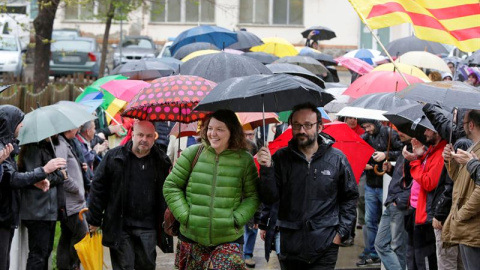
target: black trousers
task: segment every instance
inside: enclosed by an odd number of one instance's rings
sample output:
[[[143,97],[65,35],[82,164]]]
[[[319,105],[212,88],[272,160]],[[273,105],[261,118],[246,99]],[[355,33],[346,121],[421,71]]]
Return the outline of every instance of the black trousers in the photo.
[[[110,253],[113,270],[131,270],[135,269],[150,270],[155,270],[156,266],[156,240],[157,242],[156,230],[152,229],[129,228],[125,228],[123,232],[118,236],[120,239],[120,244],[118,249],[110,248]]]
[[[10,253],[11,245],[14,234],[15,229],[8,229],[0,227],[0,270],[7,270],[9,269],[10,257]]]
[[[29,270],[48,270],[48,260],[53,248],[56,221],[30,220],[22,220],[22,224],[25,225],[28,231],[28,242],[29,250],[26,269]]]
[[[311,263],[310,264],[302,261],[280,259],[281,269],[290,270],[296,270],[300,269],[305,270],[334,270],[337,261],[339,249],[338,245],[332,243],[323,253],[320,258]]]
[[[88,229],[86,221],[80,221],[77,213],[73,215],[69,216],[61,223],[61,234],[57,248],[57,266],[59,270],[68,269],[76,269],[79,267],[80,263],[78,256],[74,248],[74,244],[78,243],[80,241],[87,235]]]

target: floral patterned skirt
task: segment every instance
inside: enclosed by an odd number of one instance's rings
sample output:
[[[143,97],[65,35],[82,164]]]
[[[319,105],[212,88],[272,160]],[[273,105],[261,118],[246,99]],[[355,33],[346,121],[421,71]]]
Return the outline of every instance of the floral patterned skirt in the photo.
[[[206,269],[225,270],[246,270],[243,258],[242,245],[234,243],[229,243],[223,244],[213,247],[204,246],[197,243],[189,243],[178,240],[176,251],[174,269],[185,270],[202,270]]]

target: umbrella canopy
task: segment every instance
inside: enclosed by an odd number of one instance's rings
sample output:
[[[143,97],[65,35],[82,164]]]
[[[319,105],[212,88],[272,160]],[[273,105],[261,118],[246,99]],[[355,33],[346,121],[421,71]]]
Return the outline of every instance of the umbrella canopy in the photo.
[[[213,44],[218,48],[224,48],[238,41],[237,38],[237,33],[221,27],[208,25],[202,25],[187,30],[180,33],[169,48],[173,56],[177,50],[183,46],[196,42],[207,42]]]
[[[331,55],[322,53],[319,51],[309,47],[304,47],[299,51],[299,55],[302,56],[308,56],[313,58],[321,62],[322,64],[327,65],[337,65],[337,63]]]
[[[193,121],[195,122],[185,123],[175,123],[170,132],[169,135],[172,135],[178,138],[183,137],[191,136],[195,136],[198,135],[198,129],[199,129],[198,125],[198,121]]]
[[[423,143],[425,143],[425,138],[424,133],[426,129],[435,130],[435,128],[428,119],[424,113],[422,109],[423,105],[416,102],[411,104],[397,107],[390,110],[386,113],[384,115],[398,130],[410,136],[420,140]],[[451,119],[451,114],[443,109],[442,112],[446,117]]]
[[[0,94],[4,91],[8,89],[11,85],[2,85],[4,86],[0,86]]]
[[[362,139],[350,128],[344,122],[332,122],[324,125],[323,132],[333,137],[335,140],[333,147],[338,149],[344,153],[349,162],[357,182],[358,183],[365,167],[368,161],[375,150]],[[290,127],[283,133],[268,145],[270,151],[272,155],[278,150],[287,146],[289,141],[292,139],[292,131]]]
[[[215,54],[211,54],[197,57],[186,62],[182,65],[181,72],[184,75],[195,75],[218,83],[230,78],[237,77],[259,74],[273,74],[270,70],[257,60],[248,57],[222,52]]]
[[[286,40],[282,38],[276,37],[272,37],[268,38],[264,38],[261,40],[265,43],[262,45],[256,46],[251,48],[250,50],[254,52],[263,52],[271,54],[279,57],[290,56],[294,56],[298,54],[298,52],[292,44]]]
[[[478,50],[476,51],[466,59],[467,63],[470,65],[480,65],[480,50]]]
[[[340,111],[342,109],[347,106],[347,102],[348,104],[352,99],[351,97],[347,95],[343,95],[343,92],[347,89],[347,85],[337,85],[335,88],[328,85],[332,83],[326,83],[326,88],[327,86],[326,92],[332,94],[335,98],[336,99],[332,101],[324,106],[324,109],[328,112],[332,113],[336,113]]]
[[[279,59],[279,57],[274,55],[263,52],[247,52],[243,54],[242,55],[242,56],[246,56],[252,58],[253,58],[264,64],[270,64],[275,61]]]
[[[136,61],[128,62],[117,67],[112,71],[112,74],[120,74],[134,80],[150,80],[161,77],[173,75],[176,70],[169,65],[159,62],[153,58],[151,62],[148,58]]]
[[[419,39],[414,36],[409,36],[411,37],[401,38],[393,41],[388,44],[386,48],[389,54],[393,57],[397,57],[407,52],[414,51],[426,51],[437,55],[444,54],[448,54],[448,51],[442,44],[435,42]]]
[[[312,26],[305,30],[301,33],[304,38],[309,38],[313,40],[329,40],[336,37],[336,36],[335,32],[331,29],[327,27],[321,26]]]
[[[184,58],[191,53],[202,50],[220,50],[214,44],[206,42],[197,42],[189,44],[188,44],[179,48],[173,56],[173,58],[180,60]]]
[[[26,114],[23,122],[25,126],[20,131],[18,138],[21,146],[22,145],[30,143],[39,142],[51,136],[70,130],[77,128],[89,121],[93,120],[97,118],[87,111],[84,107],[73,102],[68,103],[56,104],[38,108],[38,109]]]
[[[334,60],[338,62],[338,64],[339,64],[347,68],[352,71],[357,73],[361,75],[368,73],[373,70],[373,67],[368,63],[367,62],[357,58],[343,57],[339,57]]]
[[[291,110],[289,111],[279,112],[278,115],[278,120],[282,122],[287,123],[292,111]],[[318,107],[319,112],[321,113],[322,121],[323,124],[332,122],[332,121],[330,117],[322,107]]]
[[[183,63],[183,62],[179,60],[172,57],[163,57],[159,58],[156,58],[156,61],[164,63],[172,67],[176,72],[180,69],[179,68]]]
[[[144,81],[138,80],[112,80],[102,85],[101,88],[107,91],[117,98],[128,102],[143,88],[150,86],[150,84]]]
[[[382,110],[387,111],[393,108],[396,108],[402,106],[411,104],[416,103],[415,101],[404,99],[399,98],[395,93],[377,93],[365,95],[359,98],[352,102],[349,106],[353,107],[357,107],[369,109]]]
[[[176,75],[157,79],[152,81],[149,87],[144,88],[134,97],[125,110],[122,115],[127,117],[136,118],[141,120],[158,121],[173,121],[187,123],[199,120],[207,116],[202,112],[192,112],[192,108],[196,106],[216,85],[214,82],[195,76]]]
[[[454,107],[470,109],[480,109],[480,89],[462,82],[454,81],[439,81],[435,82],[414,84],[404,89],[397,95],[402,98],[425,102],[436,104],[440,104],[441,106],[453,108]]]
[[[273,64],[269,64],[265,66],[270,70],[275,74],[288,74],[302,77],[307,79],[322,87],[323,88],[325,87],[324,82],[322,79],[308,70],[300,66],[292,64],[286,63],[277,63]]]
[[[239,50],[246,50],[252,47],[262,45],[263,41],[257,36],[251,32],[245,31],[235,31],[236,34],[237,32],[237,42],[232,44],[227,47],[229,48]]]
[[[421,79],[425,82],[429,82],[430,80],[426,74],[423,71],[416,67],[412,65],[401,63],[395,63],[399,70],[404,74],[412,75]],[[383,64],[376,67],[372,70],[373,72],[380,71],[396,71],[395,66],[391,63],[386,63],[388,64]]]
[[[358,49],[349,52],[344,55],[344,57],[351,58],[357,58],[362,60],[366,62],[371,65],[375,64],[373,59],[380,56],[381,52],[377,50],[369,49]]]
[[[95,99],[93,100],[84,100],[77,102],[78,104],[84,106],[86,111],[91,114],[95,112],[101,105],[104,101],[103,99]],[[58,104],[61,104],[67,102],[72,102],[70,101],[59,101]]]
[[[388,121],[388,120],[383,114],[387,112],[388,111],[382,110],[368,109],[357,107],[353,107],[347,106],[340,110],[337,114],[337,116],[346,117],[362,118],[383,121]]]
[[[354,98],[358,98],[364,95],[368,94],[386,92],[392,92],[399,91],[406,87],[407,85],[399,73],[391,71],[380,71],[376,72],[372,72],[364,75],[359,78],[352,83],[343,94],[348,95]],[[416,77],[404,74],[406,78],[409,82],[411,84],[424,81]]]
[[[275,61],[274,63],[288,63],[297,65],[302,67],[317,75],[320,74],[325,75],[323,76],[327,75],[328,71],[326,67],[318,61],[308,56],[285,56]]]
[[[333,100],[333,96],[327,93],[323,92],[319,86],[306,79],[300,77],[283,74],[276,74],[272,75],[254,75],[229,79],[216,86],[199,104],[195,109],[199,111],[215,111],[219,109],[226,108],[238,112],[276,112],[285,111],[290,109],[297,104],[309,102],[318,106],[322,106]]]
[[[279,123],[278,116],[276,113],[272,113],[268,112],[264,114],[262,113],[252,112],[248,112],[246,113],[236,113],[238,119],[242,126],[249,125],[253,129],[257,128],[258,127],[263,126],[263,120],[265,119],[265,125]]]
[[[412,51],[404,54],[397,58],[396,62],[403,63],[423,68],[433,69],[445,72],[451,72],[447,64],[439,57],[435,55],[428,52],[422,51]]]
[[[208,49],[206,50],[201,50],[193,52],[188,55],[182,59],[182,62],[186,62],[190,60],[199,56],[202,56],[210,54],[215,54],[221,52],[218,50],[214,50]]]

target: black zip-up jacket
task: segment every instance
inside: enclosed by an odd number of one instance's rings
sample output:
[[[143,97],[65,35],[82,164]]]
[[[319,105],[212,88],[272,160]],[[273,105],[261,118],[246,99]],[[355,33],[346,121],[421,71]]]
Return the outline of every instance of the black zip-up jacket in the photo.
[[[388,190],[387,197],[384,204],[386,206],[391,203],[396,202],[396,207],[400,210],[407,210],[409,206],[410,191],[412,179],[410,171],[409,161],[404,158],[402,154],[397,158],[394,169],[392,173],[392,179],[389,185]],[[412,152],[412,148],[410,142],[407,145],[407,150]]]
[[[127,192],[125,188],[129,179],[125,179],[130,173],[126,171],[131,167],[128,165],[131,149],[133,144],[130,140],[127,144],[115,148],[108,151],[95,172],[91,187],[89,210],[87,214],[87,219],[88,223],[94,226],[101,226],[103,231],[103,237],[102,244],[108,247],[118,248],[120,238],[118,237],[123,229],[124,220],[125,198]],[[163,221],[163,216],[167,206],[163,196],[162,188],[171,166],[171,162],[164,152],[155,145],[151,148],[150,154],[155,163],[155,175],[152,175],[156,183],[156,207],[158,216],[156,228],[160,228]],[[173,238],[167,235],[160,229],[156,231],[160,235],[158,244],[163,251],[173,252]]]
[[[387,152],[387,149],[389,150],[388,155],[388,160],[393,161],[397,159],[401,154],[402,148],[402,144],[398,136],[398,133],[393,129],[391,133],[392,135],[390,139],[390,148],[388,149],[388,145],[390,133],[390,128],[382,125],[379,121],[371,121],[375,126],[374,134],[372,135],[367,132],[359,136],[377,151],[382,152]],[[376,188],[383,188],[383,176],[376,175],[373,169],[371,170],[366,170],[366,183],[369,187]],[[375,162],[371,157],[368,163],[373,166],[378,165],[380,171],[384,162]]]
[[[299,150],[294,139],[290,141],[288,147],[279,150],[272,156],[273,164],[272,168],[261,166],[260,172],[261,178],[259,185],[260,199],[267,204],[272,204],[279,200],[279,210],[277,224],[280,230],[281,238],[281,257],[288,259],[300,260],[310,263],[319,258],[324,250],[331,246],[334,238],[338,232],[343,239],[348,238],[355,217],[358,194],[356,182],[348,160],[341,151],[332,147],[334,140],[328,134],[321,133],[318,139],[319,148],[309,163]]]

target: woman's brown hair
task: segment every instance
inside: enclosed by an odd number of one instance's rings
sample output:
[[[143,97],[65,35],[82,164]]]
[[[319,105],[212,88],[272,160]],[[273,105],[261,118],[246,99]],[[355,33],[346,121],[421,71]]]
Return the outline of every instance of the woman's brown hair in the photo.
[[[208,127],[211,118],[215,118],[215,119],[224,123],[227,127],[230,133],[228,149],[235,150],[248,150],[247,142],[245,137],[243,131],[242,127],[236,115],[233,111],[225,109],[215,111],[213,114],[208,115],[203,124],[201,132],[201,138],[210,146],[207,135]]]

